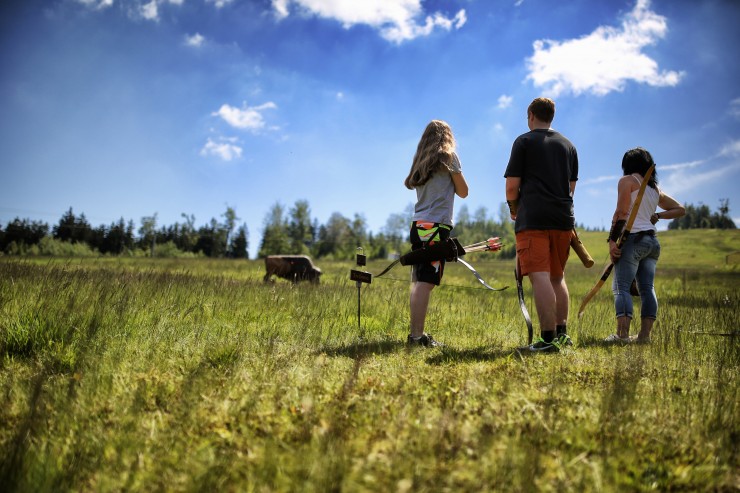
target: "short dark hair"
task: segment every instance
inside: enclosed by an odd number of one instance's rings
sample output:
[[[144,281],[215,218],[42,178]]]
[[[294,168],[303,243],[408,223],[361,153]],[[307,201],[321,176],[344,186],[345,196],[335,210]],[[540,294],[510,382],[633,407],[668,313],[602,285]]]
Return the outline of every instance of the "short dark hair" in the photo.
[[[649,151],[641,147],[637,147],[627,151],[623,157],[622,164],[622,168],[624,176],[630,175],[634,173],[637,173],[644,177],[650,167],[655,165],[653,158]],[[648,183],[652,188],[656,188],[657,182],[657,173],[655,168]]]
[[[554,118],[555,112],[555,102],[551,99],[543,97],[538,97],[531,102],[528,108],[528,112],[530,112],[539,120],[546,123],[551,123]]]

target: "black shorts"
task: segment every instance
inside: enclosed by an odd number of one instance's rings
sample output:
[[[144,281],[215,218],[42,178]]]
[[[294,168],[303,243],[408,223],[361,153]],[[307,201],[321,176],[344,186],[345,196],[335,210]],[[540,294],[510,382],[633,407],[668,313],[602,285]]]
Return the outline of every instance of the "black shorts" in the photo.
[[[422,248],[426,245],[432,245],[449,238],[452,227],[444,224],[425,221],[413,221],[410,232],[410,239],[412,251]],[[426,263],[418,264],[412,266],[412,281],[424,282],[436,285],[440,285],[444,270],[445,259],[435,261]]]

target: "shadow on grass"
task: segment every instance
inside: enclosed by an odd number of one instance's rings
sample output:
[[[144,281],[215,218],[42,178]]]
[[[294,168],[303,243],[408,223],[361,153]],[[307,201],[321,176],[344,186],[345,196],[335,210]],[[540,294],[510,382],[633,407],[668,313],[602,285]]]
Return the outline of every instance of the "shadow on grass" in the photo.
[[[589,348],[593,347],[606,348],[620,348],[627,347],[648,348],[657,343],[654,339],[650,342],[640,342],[632,341],[628,342],[618,341],[607,341],[602,338],[591,336],[586,336],[579,339],[574,347],[579,348]]]
[[[330,356],[342,356],[354,359],[362,359],[369,356],[396,353],[401,351],[410,352],[422,351],[430,353],[426,361],[429,365],[437,365],[455,363],[494,361],[504,358],[514,358],[519,359],[535,355],[541,355],[541,353],[533,353],[517,347],[499,348],[494,349],[490,346],[482,346],[460,349],[448,346],[437,348],[411,347],[401,341],[389,339],[375,340],[358,339],[357,341],[345,345],[327,346],[322,347],[316,352]]]
[[[577,348],[589,348],[593,347],[608,348],[618,348],[632,346],[647,346],[650,344],[640,344],[625,342],[614,342],[606,341],[602,339],[592,338],[584,339],[578,341]]]
[[[442,350],[431,356],[427,359],[427,363],[434,365],[453,363],[478,362],[485,361],[493,361],[505,358],[519,358],[522,356],[516,348],[501,348],[493,349],[489,346],[481,346],[473,348],[457,349],[446,346]]]

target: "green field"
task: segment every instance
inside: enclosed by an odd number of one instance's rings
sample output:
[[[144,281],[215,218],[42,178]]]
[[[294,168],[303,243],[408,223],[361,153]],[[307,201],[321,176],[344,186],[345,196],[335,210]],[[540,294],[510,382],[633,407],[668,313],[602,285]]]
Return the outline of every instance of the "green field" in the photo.
[[[513,281],[513,262],[482,253],[467,258],[492,286],[512,286],[503,292],[486,292],[463,266],[449,264],[443,286],[432,294],[427,330],[447,345],[441,349],[408,349],[404,343],[408,328],[408,268],[400,266],[361,289],[361,319],[358,327],[358,290],[348,277],[354,262],[315,262],[325,271],[320,285],[262,282],[262,261],[98,258],[86,259],[0,258],[0,483],[2,491],[305,491],[309,492],[532,491],[739,491],[740,267],[731,253],[740,251],[739,231],[673,231],[660,234],[663,250],[656,282],[660,310],[651,345],[608,346],[600,341],[615,329],[609,285],[594,298],[581,321],[574,316],[582,297],[595,284],[606,257],[605,233],[581,234],[598,265],[587,271],[574,256],[565,272],[571,294],[570,332],[575,346],[558,354],[521,357],[514,349],[527,341]],[[366,269],[377,274],[388,262],[372,261]],[[535,319],[528,282],[524,284],[529,309]]]

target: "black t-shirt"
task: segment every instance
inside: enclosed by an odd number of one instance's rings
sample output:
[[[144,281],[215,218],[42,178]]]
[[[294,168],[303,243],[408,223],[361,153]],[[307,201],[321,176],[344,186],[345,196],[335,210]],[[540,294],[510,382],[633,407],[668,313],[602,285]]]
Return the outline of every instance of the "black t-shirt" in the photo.
[[[518,137],[513,144],[510,158],[504,177],[521,177],[519,204],[515,226],[515,232],[531,229],[540,229],[569,230],[575,226],[573,201],[570,195],[570,182],[578,180],[578,161],[576,149],[570,141],[559,133],[551,129],[535,129]]]

